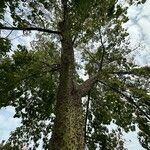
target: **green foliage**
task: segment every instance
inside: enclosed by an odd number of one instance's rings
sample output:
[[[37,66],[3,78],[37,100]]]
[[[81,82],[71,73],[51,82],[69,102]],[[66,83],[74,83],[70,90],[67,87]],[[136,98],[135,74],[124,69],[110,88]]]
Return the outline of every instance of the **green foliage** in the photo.
[[[149,78],[150,74],[150,67],[148,66],[144,66],[146,67],[137,68],[133,69],[133,73],[139,75],[137,76],[142,76],[146,78],[146,77]]]
[[[119,4],[117,0],[70,0],[67,4],[67,32],[74,41],[74,51],[80,53],[85,66],[80,63],[75,65],[76,69],[83,68],[89,76],[95,75],[101,69],[99,80],[104,82],[110,86],[107,86],[101,83],[96,84],[91,91],[90,99],[90,107],[88,117],[87,145],[90,150],[95,150],[98,144],[99,149],[106,150],[117,149],[124,150],[124,141],[122,138],[122,131],[135,131],[135,124],[140,128],[139,137],[140,142],[144,148],[149,149],[150,138],[150,129],[148,119],[122,95],[116,91],[119,91],[133,98],[135,103],[150,116],[149,75],[150,70],[149,67],[137,67],[133,62],[129,62],[127,58],[132,50],[128,47],[129,43],[126,41],[128,34],[122,26],[123,23],[128,21],[126,14],[127,8]],[[30,147],[31,142],[34,142],[32,150],[38,148],[39,140],[43,140],[43,148],[47,149],[48,144],[53,125],[55,109],[57,88],[59,83],[59,78],[58,63],[60,66],[61,49],[60,44],[61,38],[55,35],[49,36],[46,32],[45,34],[37,34],[37,41],[32,42],[32,48],[28,49],[24,46],[18,45],[18,48],[9,55],[11,44],[9,40],[4,38],[0,38],[0,107],[5,107],[10,105],[15,107],[16,113],[14,116],[22,119],[22,125],[15,130],[10,136],[9,143],[16,145]],[[63,20],[63,11],[60,1],[50,0],[34,0],[30,1],[10,0],[0,0],[0,19],[4,20],[4,14],[7,6],[10,11],[11,16],[13,20],[13,25],[17,27],[28,27],[33,26],[42,27],[48,29],[60,30],[60,24]],[[80,85],[83,81],[77,71],[75,75],[76,82]],[[113,123],[119,127],[115,130],[110,131],[108,126]],[[130,4],[139,3],[139,1],[134,1],[130,0]],[[125,74],[121,73],[118,74],[114,72],[129,72]],[[1,27],[4,22],[0,22]],[[7,144],[4,147],[6,150]],[[54,71],[56,68],[57,72]],[[13,147],[8,147],[8,149]]]
[[[55,57],[51,58],[49,54],[51,50],[46,51],[40,50],[36,51],[28,51],[24,46],[18,45],[18,49],[14,53],[11,58],[11,59],[7,57],[3,59],[2,63],[0,64],[0,68],[1,73],[0,74],[1,78],[0,83],[1,83],[0,92],[1,95],[0,100],[1,107],[4,106],[10,105],[14,106],[16,110],[16,114],[13,116],[18,118],[22,118],[22,122],[23,126],[17,129],[15,133],[11,134],[15,144],[16,139],[15,135],[16,135],[23,139],[28,141],[29,137],[33,137],[32,139],[36,143],[41,136],[41,133],[43,133],[43,139],[47,140],[46,139],[51,129],[51,123],[46,124],[46,121],[49,122],[53,121],[53,117],[49,118],[53,112],[55,100],[56,91],[57,83],[57,74],[53,75],[50,69],[51,63],[56,61]],[[27,131],[28,135],[22,135]],[[20,147],[23,144],[19,143]],[[35,132],[36,134],[38,137],[35,136]]]
[[[142,146],[143,147],[148,150],[149,148],[150,150],[150,126],[149,122],[146,118],[142,117],[144,118],[140,117],[138,118],[139,122],[139,129],[141,130],[138,135],[139,140]]]
[[[0,38],[0,59],[3,55],[4,57],[7,53],[8,52],[10,51],[11,45],[10,41],[8,39],[4,38]]]
[[[13,146],[8,143],[4,144],[3,141],[0,145],[0,150],[21,150],[17,147],[19,146]]]

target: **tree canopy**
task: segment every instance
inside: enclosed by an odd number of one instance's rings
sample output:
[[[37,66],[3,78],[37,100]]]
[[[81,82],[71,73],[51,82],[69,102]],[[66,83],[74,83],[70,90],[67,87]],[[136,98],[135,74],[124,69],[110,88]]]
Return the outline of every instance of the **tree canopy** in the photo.
[[[122,132],[136,131],[137,126],[139,130],[138,135],[139,141],[144,149],[150,149],[150,77],[149,79],[150,70],[149,66],[141,67],[135,64],[129,56],[132,51],[129,45],[128,32],[121,26],[128,21],[127,12],[128,7],[133,4],[138,5],[146,1],[131,0],[122,2],[118,0],[39,0],[4,0],[0,0],[0,29],[15,32],[14,30],[20,30],[29,35],[31,31],[41,31],[37,33],[37,39],[31,42],[31,47],[27,49],[26,45],[18,45],[16,50],[11,49],[12,44],[8,36],[0,38],[0,107],[13,106],[17,113],[13,116],[22,119],[22,125],[12,132],[7,144],[13,144],[13,146],[26,147],[35,149],[39,146],[40,140],[42,140],[44,150],[49,149],[50,138],[56,130],[55,124],[61,119],[54,119],[61,115],[67,120],[74,123],[74,127],[80,125],[75,123],[72,117],[76,120],[83,120],[84,141],[89,150],[94,150],[98,148],[102,150],[125,149],[122,137]],[[78,94],[82,102],[82,112],[79,107],[79,115],[81,112],[81,118],[79,118],[71,112],[78,107],[79,103],[73,103],[70,99],[74,100]],[[68,137],[67,130],[72,127],[67,127],[62,123],[64,130],[62,133]],[[88,77],[85,82],[80,72],[83,70]],[[118,125],[116,129],[110,130],[108,126],[112,124]],[[6,14],[12,18],[12,25],[6,18]],[[66,116],[65,108],[72,116]],[[59,101],[60,97],[66,101]],[[78,128],[70,131],[76,132]],[[66,95],[68,95],[72,94],[68,99]],[[65,107],[61,105],[69,105]],[[76,149],[73,146],[72,150]]]

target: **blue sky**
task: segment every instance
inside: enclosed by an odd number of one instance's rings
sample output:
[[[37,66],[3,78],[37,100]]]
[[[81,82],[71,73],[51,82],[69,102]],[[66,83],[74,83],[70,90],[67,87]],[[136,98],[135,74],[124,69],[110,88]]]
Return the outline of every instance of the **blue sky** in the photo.
[[[140,42],[142,46],[143,44],[142,51],[140,48],[135,51],[135,61],[137,64],[144,65],[150,65],[150,0],[146,0],[148,1],[143,5],[136,7],[137,6],[132,6],[128,11],[128,13],[130,21],[127,23],[128,31],[130,34],[131,39],[133,48],[134,47],[137,47]],[[15,130],[16,127],[20,125],[20,119],[14,119],[13,116],[15,112],[13,108],[12,107],[8,107],[6,108],[2,108],[0,111],[0,141],[1,141],[8,138],[11,131]],[[138,142],[136,131],[132,133],[124,134],[124,136],[126,140],[126,146],[128,149],[129,150],[144,150],[140,145]],[[14,39],[14,41],[17,45],[23,39]],[[25,41],[28,45],[30,41],[30,39],[29,38],[25,38],[24,42]],[[16,34],[20,35],[19,34],[21,35],[21,32]]]
[[[1,141],[8,138],[10,132],[14,130],[15,130],[16,127],[20,125],[20,119],[14,119],[13,116],[15,113],[15,111],[13,107],[6,107],[8,108],[4,108],[0,109],[0,141]]]

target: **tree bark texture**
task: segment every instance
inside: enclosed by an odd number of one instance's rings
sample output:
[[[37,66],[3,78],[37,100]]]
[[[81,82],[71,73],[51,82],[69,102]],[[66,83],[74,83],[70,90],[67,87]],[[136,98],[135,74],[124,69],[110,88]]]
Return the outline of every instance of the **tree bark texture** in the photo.
[[[84,148],[84,123],[82,105],[81,98],[81,94],[79,94],[79,90],[78,92],[75,85],[75,75],[74,56],[74,52],[71,37],[67,34],[69,33],[66,33],[62,35],[62,39],[61,44],[62,44],[61,57],[61,65],[60,76],[59,81],[60,81],[58,89],[56,106],[55,111],[56,118],[55,118],[53,131],[52,136],[50,141],[50,145],[49,149],[52,150],[83,150]]]

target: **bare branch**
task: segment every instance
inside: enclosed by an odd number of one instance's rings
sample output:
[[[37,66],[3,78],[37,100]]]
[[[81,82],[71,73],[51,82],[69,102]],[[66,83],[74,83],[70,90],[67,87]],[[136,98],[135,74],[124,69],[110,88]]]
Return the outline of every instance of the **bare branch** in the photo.
[[[11,30],[24,31],[34,31],[45,32],[53,34],[62,34],[58,31],[54,31],[49,29],[40,28],[36,27],[5,27],[1,26],[3,27],[0,26],[0,30]]]
[[[102,37],[101,33],[101,29],[99,29],[100,39],[100,40],[102,47],[102,55],[100,64],[99,69],[99,71],[101,71],[103,66],[103,64],[105,53],[106,52],[105,48]]]
[[[19,35],[15,37],[10,39],[12,41],[17,39],[23,36],[24,36],[24,34],[20,34],[22,35]]]
[[[7,36],[4,38],[8,38],[11,34],[13,31],[12,29]]]
[[[99,66],[100,66],[100,62],[97,61],[94,57],[92,53],[85,49],[84,50],[95,63]]]

